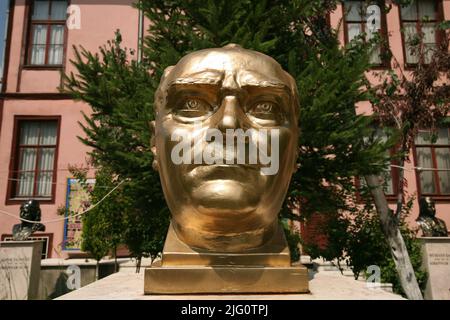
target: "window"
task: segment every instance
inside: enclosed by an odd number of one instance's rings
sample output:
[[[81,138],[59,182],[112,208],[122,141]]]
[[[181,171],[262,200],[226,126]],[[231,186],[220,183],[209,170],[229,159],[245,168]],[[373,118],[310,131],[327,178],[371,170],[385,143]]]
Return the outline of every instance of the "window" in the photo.
[[[422,168],[422,170],[418,170],[418,178],[419,188],[421,195],[450,195],[450,141],[449,128],[440,128],[435,135],[432,135],[430,131],[423,130],[419,132],[415,140],[415,146],[416,166]]]
[[[400,7],[403,36],[405,58],[406,64],[413,65],[419,63],[419,56],[414,48],[418,38],[418,35],[423,34],[424,58],[426,63],[430,63],[433,53],[433,51],[436,47],[438,36],[436,30],[438,21],[439,1],[433,0],[413,0],[409,5]]]
[[[28,63],[31,65],[53,65],[55,66],[62,65],[63,61],[65,30],[68,2],[67,0],[33,0],[30,31],[29,48],[29,56]]]
[[[344,1],[344,8],[345,30],[346,42],[348,43],[359,36],[364,33],[366,42],[367,41],[371,40],[379,31],[381,35],[384,35],[386,30],[385,25],[384,1]],[[384,61],[382,56],[383,50],[383,45],[381,44],[373,50],[369,61],[374,65],[382,65]]]
[[[16,148],[14,153],[14,169],[11,180],[12,186],[11,198],[17,199],[30,198],[44,199],[51,200],[54,188],[53,187],[56,176],[55,176],[58,127],[58,120],[19,120],[17,124]]]

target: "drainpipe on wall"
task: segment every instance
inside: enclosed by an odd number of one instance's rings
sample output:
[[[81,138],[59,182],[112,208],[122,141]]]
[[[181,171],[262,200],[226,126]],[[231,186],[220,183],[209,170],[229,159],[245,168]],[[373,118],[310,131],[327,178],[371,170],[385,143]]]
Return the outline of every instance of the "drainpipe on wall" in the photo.
[[[0,62],[2,66],[1,70],[0,79],[0,137],[1,135],[2,123],[3,119],[4,105],[4,98],[2,95],[6,89],[5,85],[5,81],[9,67],[7,64],[9,64],[9,43],[11,36],[12,22],[12,18],[13,7],[15,4],[15,0],[7,0],[5,4],[6,12],[0,14],[0,15],[4,15],[5,19],[4,20],[4,37],[0,41],[3,41],[3,46],[2,53],[0,57],[2,60]]]
[[[144,16],[143,11],[140,6],[142,4],[142,0],[139,0],[139,5],[138,30],[138,37],[137,56],[138,62],[141,62],[142,58],[143,35],[144,21]]]
[[[0,92],[3,92],[3,80],[5,75],[4,73],[5,69],[5,65],[4,64],[6,60],[6,51],[8,36],[9,14],[10,16],[10,5],[9,0],[5,0],[7,1],[4,3],[6,11],[0,13],[0,17],[4,17],[3,24],[3,32],[4,32],[3,36],[1,40],[3,44],[2,48],[2,52],[0,52],[0,56],[1,60],[0,62],[1,68],[0,73],[1,71],[0,78]],[[0,19],[0,23],[2,22]]]

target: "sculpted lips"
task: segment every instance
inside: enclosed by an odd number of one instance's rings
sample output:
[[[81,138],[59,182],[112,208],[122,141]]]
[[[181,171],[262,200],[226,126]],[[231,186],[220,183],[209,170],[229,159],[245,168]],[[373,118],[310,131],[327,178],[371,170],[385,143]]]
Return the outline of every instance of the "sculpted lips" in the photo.
[[[257,183],[257,180],[260,175],[260,167],[257,165],[247,165],[243,164],[231,165],[221,164],[223,165],[190,165],[187,169],[187,179],[190,180],[220,180],[224,179],[229,180],[236,180],[251,183]]]

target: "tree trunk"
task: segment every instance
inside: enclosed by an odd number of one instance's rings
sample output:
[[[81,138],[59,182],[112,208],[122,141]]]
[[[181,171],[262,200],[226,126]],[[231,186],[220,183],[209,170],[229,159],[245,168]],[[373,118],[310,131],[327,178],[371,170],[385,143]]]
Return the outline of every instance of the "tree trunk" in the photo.
[[[99,260],[96,261],[95,275],[95,279],[96,281],[99,280]]]
[[[379,215],[383,232],[389,244],[400,282],[403,289],[408,299],[413,300],[424,300],[418,284],[413,267],[410,260],[409,255],[398,225],[398,220],[394,215],[388,204],[378,176],[374,175],[365,176],[366,182],[374,199],[376,209]]]
[[[138,256],[137,258],[136,256],[136,273],[139,273],[140,272],[141,262],[142,256]]]
[[[117,273],[118,272],[118,268],[117,253],[117,246],[114,246],[114,273]]]

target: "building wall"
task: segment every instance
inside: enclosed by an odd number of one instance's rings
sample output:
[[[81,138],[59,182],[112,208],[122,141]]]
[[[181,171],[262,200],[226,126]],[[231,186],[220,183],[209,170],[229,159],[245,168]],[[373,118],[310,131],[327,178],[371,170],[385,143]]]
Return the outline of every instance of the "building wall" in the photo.
[[[389,46],[395,58],[403,68],[405,63],[400,22],[400,11],[398,6],[387,0],[386,5],[392,4],[392,9],[386,14],[386,22]],[[411,214],[407,220],[412,227],[418,227],[414,220],[418,217],[419,211],[419,207],[417,197],[418,193],[417,177],[415,169],[414,171],[415,163],[414,154],[411,152],[410,156],[411,162],[405,164],[405,179],[408,181],[406,189],[408,194],[416,197]],[[447,228],[450,228],[450,196],[446,199],[436,201],[436,207],[437,217],[444,220],[447,224]],[[331,24],[336,28],[341,24],[344,11],[343,5],[338,5],[337,10],[331,14],[330,19]],[[358,114],[371,114],[372,112],[369,102],[364,102],[357,105],[357,110]],[[450,1],[446,0],[442,1],[443,20],[450,20]],[[377,83],[378,80],[376,76],[377,70],[367,73],[368,79],[373,83]],[[344,30],[341,26],[339,36],[341,43],[345,43]],[[390,203],[391,208],[395,210],[396,204],[395,199],[391,198]]]
[[[57,166],[56,192],[54,203],[41,203],[42,221],[59,218],[57,211],[58,207],[65,206],[67,189],[67,180],[70,176],[68,165],[86,166],[88,148],[78,141],[77,137],[83,134],[77,122],[83,121],[81,111],[89,113],[90,109],[88,105],[80,102],[75,102],[59,94],[57,88],[61,82],[60,69],[52,69],[27,68],[24,64],[24,26],[27,22],[27,2],[23,0],[15,0],[9,56],[9,68],[7,76],[7,84],[3,94],[3,112],[0,118],[1,122],[0,145],[0,209],[18,215],[20,203],[8,203],[7,194],[10,163],[14,131],[14,116],[61,116]],[[74,71],[69,62],[73,57],[72,45],[81,45],[88,50],[96,52],[99,46],[114,38],[114,32],[118,29],[122,32],[123,46],[136,49],[138,42],[138,10],[132,7],[133,0],[72,0],[70,4],[79,6],[81,10],[81,30],[69,30],[67,34],[67,48],[64,60],[64,67],[66,72]],[[46,233],[53,233],[53,249],[49,257],[67,257],[67,253],[62,250],[64,223],[60,222],[46,224]],[[14,224],[20,223],[17,219],[0,214],[0,234],[10,234]]]
[[[28,19],[27,0],[15,0],[11,28],[10,47],[7,53],[8,71],[5,77],[6,85],[0,98],[0,209],[18,215],[20,205],[8,203],[7,193],[15,116],[61,116],[61,124],[57,168],[56,191],[54,203],[42,204],[42,220],[56,219],[58,207],[65,205],[67,181],[70,175],[67,169],[69,165],[84,165],[88,149],[77,140],[76,135],[83,135],[77,123],[82,120],[80,111],[89,112],[89,106],[79,102],[75,102],[59,94],[57,88],[61,83],[60,70],[45,68],[32,68],[25,66],[24,61]],[[114,37],[114,30],[120,29],[125,47],[137,49],[138,40],[139,12],[131,6],[134,0],[72,0],[70,4],[79,6],[81,10],[81,30],[68,30],[63,71],[70,72],[73,68],[68,61],[73,58],[72,45],[81,45],[91,51],[97,51],[98,47]],[[395,4],[387,16],[387,25],[389,36],[389,44],[399,62],[403,63],[403,51],[400,28],[399,11]],[[53,233],[53,249],[49,257],[67,257],[67,253],[61,250],[64,222],[46,224],[47,232]],[[437,203],[437,216],[444,219],[450,227],[450,198],[446,201]],[[10,233],[13,225],[19,220],[0,214],[0,235]],[[409,169],[405,174],[408,181],[408,193],[413,194],[417,191],[415,171]],[[330,17],[330,22],[335,26],[339,25],[344,9],[340,6]],[[450,20],[450,0],[443,3],[445,19]],[[370,106],[363,103],[357,107],[359,113],[370,113]],[[416,200],[410,220],[412,224],[418,213],[418,205]],[[340,37],[344,43],[344,32],[341,28]],[[370,78],[375,81],[374,77],[369,74]],[[148,20],[144,23],[148,27]],[[413,163],[406,165],[412,167]]]

